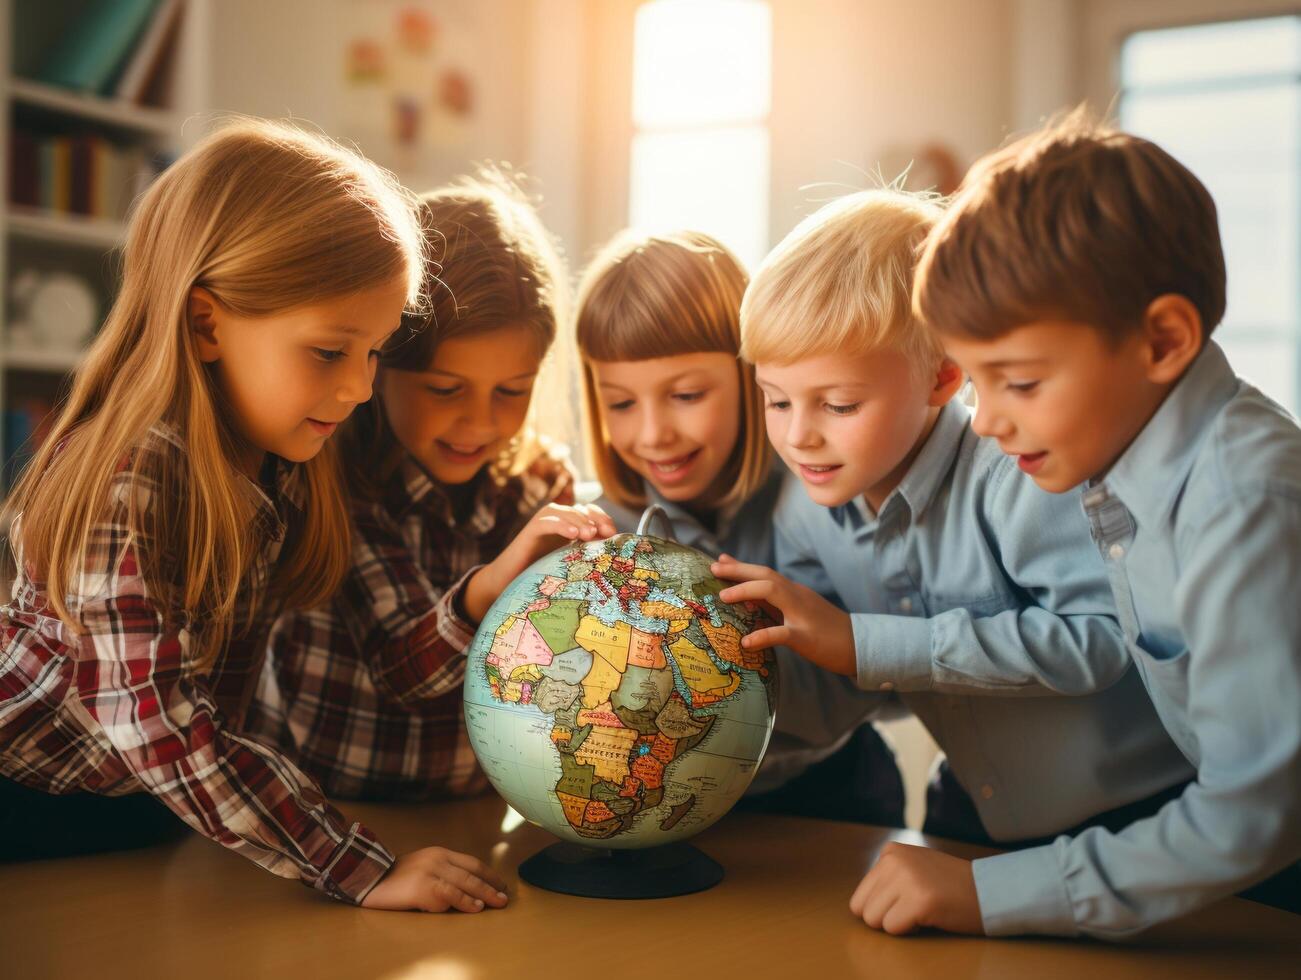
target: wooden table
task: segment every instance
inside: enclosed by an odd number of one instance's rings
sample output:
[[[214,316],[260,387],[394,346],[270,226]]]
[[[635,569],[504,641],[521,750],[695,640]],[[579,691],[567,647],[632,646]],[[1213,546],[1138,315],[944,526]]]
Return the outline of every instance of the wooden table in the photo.
[[[345,811],[366,822],[397,852],[436,842],[489,858],[511,883],[509,908],[472,915],[376,912],[349,908],[275,876],[199,837],[135,852],[0,867],[0,976],[21,980],[45,977],[238,977],[333,978],[576,980],[799,978],[979,977],[1120,980],[1127,978],[1301,977],[1301,917],[1232,898],[1126,945],[1037,939],[992,940],[935,935],[896,938],[869,930],[847,912],[848,896],[882,843],[892,837],[920,844],[920,835],[825,821],[732,814],[695,841],[727,868],[723,884],[705,893],[664,900],[625,902],[573,898],[519,884],[517,863],[554,839],[531,825],[512,826],[514,814],[497,797],[489,796],[468,802],[421,806],[346,805]],[[925,842],[968,857],[986,852],[932,839]]]

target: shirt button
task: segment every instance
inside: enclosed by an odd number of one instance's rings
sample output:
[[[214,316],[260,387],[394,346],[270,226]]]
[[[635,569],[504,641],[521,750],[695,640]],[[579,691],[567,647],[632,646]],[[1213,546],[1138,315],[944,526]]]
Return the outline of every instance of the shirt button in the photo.
[[[903,597],[899,602],[899,609],[905,613],[909,613],[912,608],[912,600],[908,597]]]
[[[992,799],[995,794],[994,788],[990,784],[984,784],[981,788],[980,792],[983,799],[988,800]]]
[[[1109,549],[1109,555],[1114,560],[1119,560],[1125,555],[1125,548],[1119,544],[1113,544]]]
[[[893,682],[885,681],[880,684],[879,689],[883,691],[890,691],[894,689],[894,685]]]

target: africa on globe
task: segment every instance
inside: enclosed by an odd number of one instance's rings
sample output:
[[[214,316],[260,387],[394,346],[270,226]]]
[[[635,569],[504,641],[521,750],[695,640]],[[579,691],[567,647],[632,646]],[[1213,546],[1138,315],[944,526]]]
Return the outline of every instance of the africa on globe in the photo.
[[[772,730],[777,678],[773,652],[744,650],[741,638],[762,625],[762,612],[751,604],[732,605],[717,598],[726,584],[710,574],[710,558],[694,549],[651,535],[623,534],[601,541],[569,544],[534,563],[492,604],[470,648],[465,685],[465,718],[472,746],[493,786],[519,814],[567,841],[605,849],[651,848],[691,836],[723,816],[743,793],[758,767]]]

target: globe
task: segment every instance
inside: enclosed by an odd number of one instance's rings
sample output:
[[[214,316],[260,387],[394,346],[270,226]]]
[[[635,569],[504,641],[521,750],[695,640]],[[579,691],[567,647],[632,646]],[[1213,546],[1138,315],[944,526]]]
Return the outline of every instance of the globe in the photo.
[[[515,580],[489,609],[469,650],[464,691],[464,714],[471,744],[492,785],[520,815],[566,841],[610,850],[650,848],[684,839],[708,827],[727,812],[750,784],[772,732],[777,677],[772,651],[746,651],[740,641],[764,619],[756,605],[723,603],[717,595],[727,584],[711,575],[709,556],[678,543],[648,534],[621,534],[605,540],[567,545],[539,559]]]

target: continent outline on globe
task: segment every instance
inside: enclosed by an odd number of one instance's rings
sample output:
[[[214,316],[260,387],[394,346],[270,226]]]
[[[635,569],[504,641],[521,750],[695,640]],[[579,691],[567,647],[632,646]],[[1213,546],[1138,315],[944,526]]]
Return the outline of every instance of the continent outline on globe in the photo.
[[[624,534],[603,541],[573,544],[537,562],[513,583],[488,613],[472,648],[470,669],[482,675],[467,677],[467,726],[482,761],[488,748],[473,722],[471,688],[482,679],[491,701],[503,706],[531,706],[548,720],[550,742],[559,759],[559,775],[548,788],[573,839],[598,846],[640,846],[624,837],[654,819],[653,843],[701,829],[731,806],[753,774],[771,733],[776,678],[772,651],[748,651],[740,644],[743,636],[763,623],[762,612],[751,604],[731,605],[716,598],[725,584],[707,572],[707,557],[678,543],[651,536]],[[674,765],[710,741],[716,725],[725,725],[732,701],[755,697],[756,681],[766,701],[764,730],[752,760],[741,759],[728,801],[706,819],[698,818],[698,796],[673,779]],[[500,792],[504,788],[485,759],[485,768]],[[693,784],[706,787],[708,777],[696,776]]]

